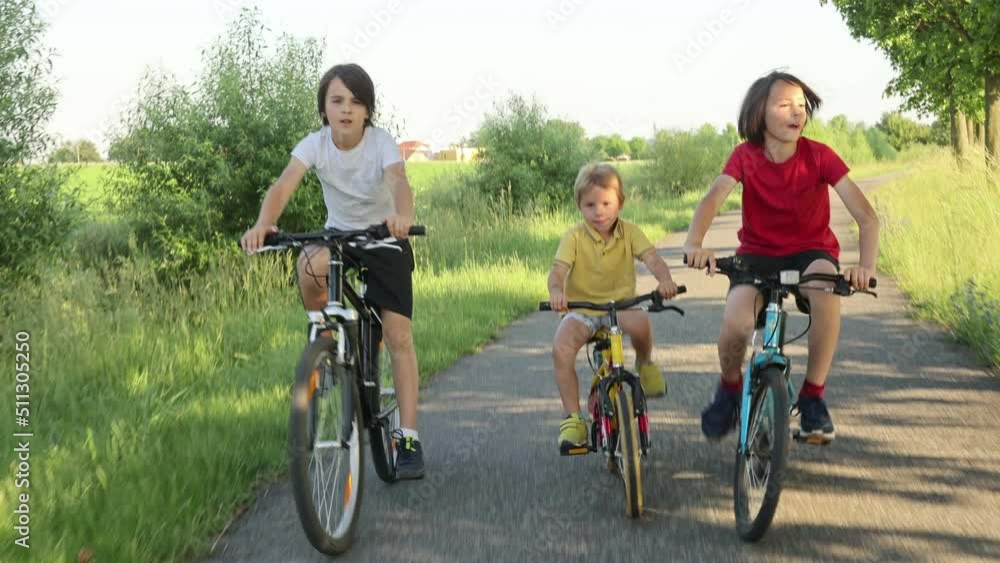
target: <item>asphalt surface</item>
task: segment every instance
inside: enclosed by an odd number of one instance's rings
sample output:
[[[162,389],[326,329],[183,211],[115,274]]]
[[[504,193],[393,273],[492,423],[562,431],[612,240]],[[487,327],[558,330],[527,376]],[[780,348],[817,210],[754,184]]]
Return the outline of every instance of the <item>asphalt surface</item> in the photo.
[[[654,315],[655,361],[662,367],[670,389],[667,397],[650,400],[653,450],[643,466],[645,513],[640,520],[626,520],[621,482],[605,470],[601,456],[559,457],[556,445],[561,410],[551,373],[550,344],[558,318],[553,313],[536,313],[514,323],[480,353],[463,358],[421,391],[419,428],[425,451],[427,477],[421,481],[384,485],[368,467],[359,532],[353,549],[337,560],[382,562],[687,561],[1000,561],[1000,380],[976,363],[970,350],[954,343],[942,329],[909,319],[905,299],[891,278],[879,275],[878,300],[861,294],[843,301],[842,334],[826,396],[837,430],[837,441],[826,447],[792,444],[790,470],[773,525],[759,544],[744,544],[735,533],[732,493],[736,438],[710,443],[700,434],[699,415],[719,378],[715,345],[728,281],[723,276],[709,278],[680,264],[684,233],[674,233],[656,244],[678,282],[690,289],[675,302],[688,313],[682,318],[670,313]],[[219,539],[210,562],[308,562],[328,560],[310,546],[299,526],[288,482],[278,482],[262,490],[254,506]],[[722,256],[735,250],[739,211],[718,216],[705,242]],[[832,191],[833,222],[843,248],[842,265],[857,264],[857,246],[852,221]],[[801,384],[805,363],[805,345],[789,345],[796,385]],[[583,394],[591,376],[582,353],[578,365]],[[806,318],[796,313],[789,321],[789,335],[799,334]],[[639,291],[655,288],[653,277],[641,275]],[[879,178],[859,183],[867,190],[878,185]]]

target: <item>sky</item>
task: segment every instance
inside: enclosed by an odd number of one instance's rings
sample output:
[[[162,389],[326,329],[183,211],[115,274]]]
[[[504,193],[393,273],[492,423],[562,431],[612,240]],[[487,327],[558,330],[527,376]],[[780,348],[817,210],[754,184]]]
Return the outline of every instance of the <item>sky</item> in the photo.
[[[824,99],[819,117],[846,114],[851,121],[876,122],[883,112],[896,110],[901,100],[884,98],[882,92],[894,74],[888,61],[872,44],[853,39],[837,10],[816,0],[726,0],[695,2],[632,0],[508,0],[504,2],[445,0],[177,0],[170,2],[110,0],[38,0],[38,5],[49,26],[44,42],[54,53],[53,74],[60,97],[48,130],[59,139],[90,138],[106,149],[106,133],[132,98],[147,68],[169,71],[183,83],[192,83],[202,68],[202,51],[219,39],[243,7],[257,6],[270,33],[320,39],[325,46],[324,68],[342,62],[358,62],[372,75],[385,112],[403,127],[401,140],[418,139],[442,147],[474,131],[494,103],[514,94],[533,96],[546,106],[551,116],[581,122],[589,135],[616,133],[652,137],[655,128],[691,129],[707,123],[719,126],[736,121],[742,97],[753,80],[776,68],[798,75]]]

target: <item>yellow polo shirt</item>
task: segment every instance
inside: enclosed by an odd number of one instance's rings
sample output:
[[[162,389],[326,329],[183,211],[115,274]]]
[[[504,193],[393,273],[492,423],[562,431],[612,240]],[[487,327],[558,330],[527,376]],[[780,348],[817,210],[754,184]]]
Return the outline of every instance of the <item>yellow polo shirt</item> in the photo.
[[[583,221],[567,231],[560,242],[554,261],[570,268],[565,287],[565,294],[568,301],[589,301],[599,303],[613,300],[618,301],[635,297],[636,287],[635,260],[644,258],[647,253],[656,251],[653,246],[637,226],[619,219],[609,240],[605,242],[599,233]],[[604,313],[597,311],[579,310],[580,313],[597,316]]]

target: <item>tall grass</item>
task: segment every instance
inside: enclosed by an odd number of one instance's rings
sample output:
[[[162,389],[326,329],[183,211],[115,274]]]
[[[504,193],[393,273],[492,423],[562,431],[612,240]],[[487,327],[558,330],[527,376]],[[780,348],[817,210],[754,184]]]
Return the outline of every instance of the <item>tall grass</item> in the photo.
[[[45,284],[21,287],[0,297],[0,335],[6,350],[12,349],[11,335],[22,329],[31,332],[31,418],[36,437],[32,444],[31,504],[33,531],[29,553],[14,547],[11,526],[0,529],[0,560],[74,561],[83,549],[97,561],[181,561],[208,550],[217,534],[251,499],[254,486],[284,472],[288,390],[296,360],[304,345],[305,322],[292,277],[291,256],[245,258],[227,243],[212,270],[183,286],[171,286],[155,279],[152,266],[134,246],[111,267],[94,254],[81,265],[83,238],[68,260],[54,260],[42,274]],[[504,325],[528,312],[546,295],[545,278],[560,235],[580,218],[572,206],[530,215],[514,214],[504,202],[489,201],[468,186],[462,165],[417,171],[418,219],[430,227],[429,236],[413,240],[416,254],[414,334],[423,381],[493,338]],[[700,196],[658,197],[648,190],[630,192],[624,216],[640,224],[652,240],[685,224]],[[10,479],[0,482],[0,512],[11,515],[17,490]],[[11,417],[1,417],[0,431],[13,433]]]
[[[987,169],[980,157],[958,167],[947,153],[927,159],[916,172],[874,192],[873,199],[883,218],[881,265],[893,274],[916,306],[917,315],[948,325],[959,339],[970,344],[984,361],[1000,368],[1000,261],[1000,241],[995,232],[1000,220],[1000,171]]]

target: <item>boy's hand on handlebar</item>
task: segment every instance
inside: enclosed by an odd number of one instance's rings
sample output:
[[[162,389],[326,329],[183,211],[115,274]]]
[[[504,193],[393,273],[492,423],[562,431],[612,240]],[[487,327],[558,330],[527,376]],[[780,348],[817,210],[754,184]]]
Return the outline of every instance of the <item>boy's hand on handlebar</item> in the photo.
[[[690,268],[699,269],[708,268],[708,274],[713,276],[716,272],[716,263],[713,251],[699,247],[693,246],[685,246],[684,251],[686,259],[686,263]]]
[[[847,268],[842,275],[850,284],[852,289],[860,291],[868,291],[870,281],[875,275],[875,271],[861,266]]]
[[[678,287],[676,283],[672,280],[667,281],[659,283],[657,289],[660,295],[665,299],[672,299],[677,296],[678,292]]]
[[[391,235],[398,240],[404,240],[408,238],[410,228],[414,222],[413,218],[398,214],[394,214],[386,219],[385,223]]]
[[[555,290],[550,292],[550,306],[553,311],[560,312],[564,312],[568,310],[567,305],[567,300],[564,293],[561,291]]]
[[[241,246],[246,253],[251,254],[263,246],[265,238],[268,234],[278,232],[278,227],[275,225],[264,225],[256,224],[245,232],[241,239]]]

